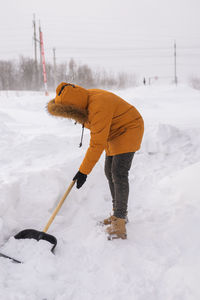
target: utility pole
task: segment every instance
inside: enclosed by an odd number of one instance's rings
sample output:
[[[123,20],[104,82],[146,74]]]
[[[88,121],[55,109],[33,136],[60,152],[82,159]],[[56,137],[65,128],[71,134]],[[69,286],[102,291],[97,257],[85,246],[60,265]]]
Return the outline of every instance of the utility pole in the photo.
[[[40,54],[39,69],[39,83],[41,88],[42,76],[42,57],[41,42],[41,29],[40,20],[39,22],[39,41],[38,39],[39,45],[39,50],[40,48],[39,52]]]
[[[177,63],[176,58],[177,60],[176,46],[176,41],[174,41],[174,82],[177,86],[178,82],[177,73]]]
[[[48,96],[49,94],[48,95],[47,84],[47,78],[46,69],[45,62],[44,47],[43,34],[41,30],[41,27],[39,28],[40,32],[40,43],[41,55],[42,63],[43,75],[44,83],[45,91],[45,95]]]
[[[53,48],[53,58],[54,72],[54,86],[56,90],[57,80],[57,74],[56,59],[56,50],[57,49]]]
[[[39,38],[40,52],[40,67],[42,70],[42,55],[41,42],[41,29],[40,20],[39,23]]]
[[[37,45],[36,30],[36,26],[35,17],[35,13],[33,16],[33,21],[34,35],[34,52],[35,62],[35,66],[37,66]]]
[[[36,29],[35,14],[33,16],[33,21],[34,37],[33,35],[34,43],[34,62],[35,60],[34,65],[34,82],[35,80],[34,84],[36,89],[38,85],[38,72],[37,57],[37,43],[38,41],[36,35]]]

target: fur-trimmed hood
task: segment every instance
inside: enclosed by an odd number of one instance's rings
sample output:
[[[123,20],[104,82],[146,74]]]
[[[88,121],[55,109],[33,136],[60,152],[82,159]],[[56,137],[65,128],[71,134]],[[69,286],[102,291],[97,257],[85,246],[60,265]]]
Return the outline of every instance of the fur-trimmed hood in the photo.
[[[83,124],[87,122],[88,120],[88,113],[87,109],[79,108],[73,105],[69,105],[57,104],[55,103],[55,99],[52,99],[47,105],[47,110],[51,115],[60,117],[72,119],[81,124]]]
[[[87,90],[77,85],[61,82],[63,83],[59,84],[56,90],[56,97],[48,103],[47,108],[48,111],[51,115],[66,118],[72,119],[79,123],[83,124],[87,122],[88,120],[88,113],[87,109],[88,105],[88,100],[89,94]]]

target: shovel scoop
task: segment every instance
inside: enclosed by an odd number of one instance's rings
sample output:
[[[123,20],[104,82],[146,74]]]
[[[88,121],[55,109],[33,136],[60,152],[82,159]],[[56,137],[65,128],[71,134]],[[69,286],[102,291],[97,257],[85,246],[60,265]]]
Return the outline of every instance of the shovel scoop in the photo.
[[[54,252],[54,250],[57,244],[57,238],[52,235],[47,233],[48,230],[53,221],[64,202],[66,198],[70,192],[75,183],[75,181],[72,181],[62,198],[55,209],[48,222],[44,228],[43,231],[39,231],[34,229],[26,229],[21,231],[14,236],[15,239],[34,239],[38,241],[43,240],[47,241],[48,242],[53,245],[52,246],[51,251]],[[5,254],[1,253],[0,252],[0,256],[3,257],[8,258],[14,261],[15,262],[21,263],[21,262]]]
[[[51,251],[53,252],[57,244],[57,240],[54,236],[47,233],[43,231],[39,231],[32,229],[26,229],[22,231],[21,231],[13,237],[16,239],[34,239],[38,241],[43,240],[44,240],[52,244],[52,246]]]

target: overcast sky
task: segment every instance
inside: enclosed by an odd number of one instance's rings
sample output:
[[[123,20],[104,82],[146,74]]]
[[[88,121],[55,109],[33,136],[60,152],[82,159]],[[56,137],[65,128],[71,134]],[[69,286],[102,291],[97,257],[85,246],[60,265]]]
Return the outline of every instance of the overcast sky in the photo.
[[[1,5],[0,14],[0,59],[16,59],[21,55],[34,57],[33,31],[32,20],[35,13],[37,24],[40,20],[44,37],[46,61],[53,62],[53,50],[55,46],[57,62],[63,62],[68,60],[72,57],[79,62],[84,63],[96,68],[103,68],[107,70],[132,72],[142,76],[160,76],[173,77],[174,68],[173,49],[175,39],[177,44],[177,70],[179,78],[187,77],[194,75],[200,76],[200,0],[98,0],[5,0],[0,0]]]

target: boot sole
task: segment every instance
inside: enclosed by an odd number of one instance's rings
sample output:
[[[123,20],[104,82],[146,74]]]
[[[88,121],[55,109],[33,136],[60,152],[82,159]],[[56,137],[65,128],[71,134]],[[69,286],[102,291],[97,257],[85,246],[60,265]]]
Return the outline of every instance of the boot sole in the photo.
[[[112,235],[113,234],[109,235],[108,235],[107,239],[110,241],[111,240],[118,239],[122,238],[120,239],[127,239],[127,234],[122,234],[118,235],[116,234]]]

